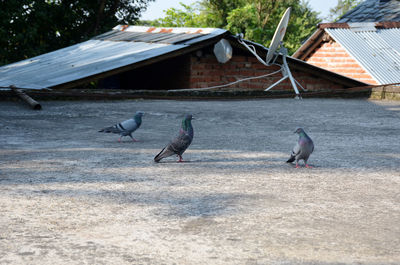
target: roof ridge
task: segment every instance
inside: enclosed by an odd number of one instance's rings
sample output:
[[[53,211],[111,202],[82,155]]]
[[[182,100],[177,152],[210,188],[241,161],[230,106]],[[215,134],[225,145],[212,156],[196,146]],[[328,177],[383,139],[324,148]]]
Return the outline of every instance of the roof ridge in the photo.
[[[126,25],[118,25],[113,28],[113,30],[117,30],[127,32],[132,32],[155,33],[174,33],[197,34],[209,34],[218,35],[227,32],[227,30],[218,28],[206,28],[184,27],[160,27],[148,26]]]

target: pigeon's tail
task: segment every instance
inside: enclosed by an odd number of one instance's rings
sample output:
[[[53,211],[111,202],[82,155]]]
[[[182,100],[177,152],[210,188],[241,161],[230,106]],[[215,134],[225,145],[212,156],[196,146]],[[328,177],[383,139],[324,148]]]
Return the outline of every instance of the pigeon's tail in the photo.
[[[161,150],[159,154],[158,154],[154,157],[154,161],[158,163],[162,159],[169,156],[173,155],[174,153],[167,148],[169,146],[165,147]]]
[[[289,159],[285,162],[290,163],[291,163],[295,161],[295,156],[291,155]]]
[[[100,130],[97,132],[112,133],[120,133],[120,130],[116,127],[118,126],[110,126],[112,127],[107,127]]]
[[[161,153],[159,153],[154,157],[154,161],[158,163],[163,157],[164,159],[163,154],[163,153],[165,149],[164,147],[160,152]]]

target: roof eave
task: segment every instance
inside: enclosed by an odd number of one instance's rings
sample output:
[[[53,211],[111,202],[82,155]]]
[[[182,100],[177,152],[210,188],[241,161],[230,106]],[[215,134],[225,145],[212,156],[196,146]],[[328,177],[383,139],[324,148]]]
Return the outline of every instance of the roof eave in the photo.
[[[310,47],[318,45],[322,42],[322,38],[324,31],[324,30],[318,28],[299,48],[292,56],[293,57],[301,60],[305,60],[303,59],[306,58],[311,51]]]
[[[326,27],[327,28],[349,28],[349,25],[346,23],[319,23],[318,26],[317,30],[308,38],[292,56],[293,57],[298,59],[303,60],[317,47],[318,47],[321,42],[323,41]]]

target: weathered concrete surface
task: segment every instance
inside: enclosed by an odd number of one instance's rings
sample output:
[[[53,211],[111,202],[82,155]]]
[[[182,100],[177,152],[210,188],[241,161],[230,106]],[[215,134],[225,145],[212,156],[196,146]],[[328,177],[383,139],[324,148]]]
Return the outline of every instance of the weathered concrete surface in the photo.
[[[298,101],[291,99],[226,101],[176,101],[42,102],[43,111],[34,111],[16,102],[0,102],[0,264],[289,264],[400,264],[400,103],[331,99],[309,99]],[[188,163],[176,163],[174,156],[159,164],[153,163],[153,157],[177,133],[183,113],[194,113],[195,139],[184,157]],[[315,169],[296,169],[285,163],[297,138],[292,132],[301,125],[314,140],[316,148],[309,161]],[[117,142],[118,136],[98,133],[98,129],[130,117],[137,110],[146,111],[142,127],[133,135],[141,141],[135,144],[126,137],[122,143]]]
[[[379,86],[372,88],[370,97],[368,98],[375,100],[392,100],[392,101],[396,100],[400,100],[400,87],[396,85],[390,85],[386,86]]]

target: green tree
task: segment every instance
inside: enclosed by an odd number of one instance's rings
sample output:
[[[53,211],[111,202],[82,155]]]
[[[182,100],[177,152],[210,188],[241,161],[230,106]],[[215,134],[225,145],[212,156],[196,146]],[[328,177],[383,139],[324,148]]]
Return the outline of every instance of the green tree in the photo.
[[[118,24],[127,24],[133,21],[137,21],[141,11],[146,9],[148,2],[155,0],[38,0],[34,1],[30,0],[0,0],[0,65],[28,58],[86,40],[96,35],[109,30]]]
[[[202,22],[198,11],[199,9],[198,4],[191,6],[180,3],[183,9],[171,8],[165,11],[165,17],[155,21],[154,26],[161,25],[165,27],[201,27],[206,25]]]
[[[327,19],[331,22],[337,21],[339,19],[346,13],[355,7],[360,3],[363,1],[361,0],[338,0],[336,7],[330,8],[330,12]]]
[[[226,28],[235,34],[240,32],[244,33],[246,39],[252,40],[267,46],[269,46],[276,28],[283,14],[288,7],[292,7],[289,23],[284,41],[286,47],[290,53],[294,52],[301,44],[301,41],[311,34],[315,29],[316,25],[321,21],[317,16],[318,14],[309,7],[308,2],[300,2],[295,0],[277,1],[249,0],[247,4],[242,7],[237,8],[231,11],[227,19],[228,24],[227,24]]]
[[[314,32],[317,24],[322,21],[318,17],[318,13],[312,10],[307,1],[291,0],[272,0],[268,1],[262,0],[202,0],[196,6],[192,7],[181,4],[184,9],[171,9],[166,12],[165,18],[157,21],[157,24],[163,26],[183,26],[224,28],[235,34],[238,33],[244,33],[245,38],[262,44],[268,47],[272,38],[276,28],[283,14],[288,7],[292,7],[292,11],[285,39],[285,45],[288,49],[289,53],[293,53],[300,46],[302,41]]]
[[[245,6],[250,0],[202,0],[199,2],[201,9],[200,17],[202,21],[210,27],[221,28],[225,28],[228,23],[228,18],[231,12],[236,9]]]

